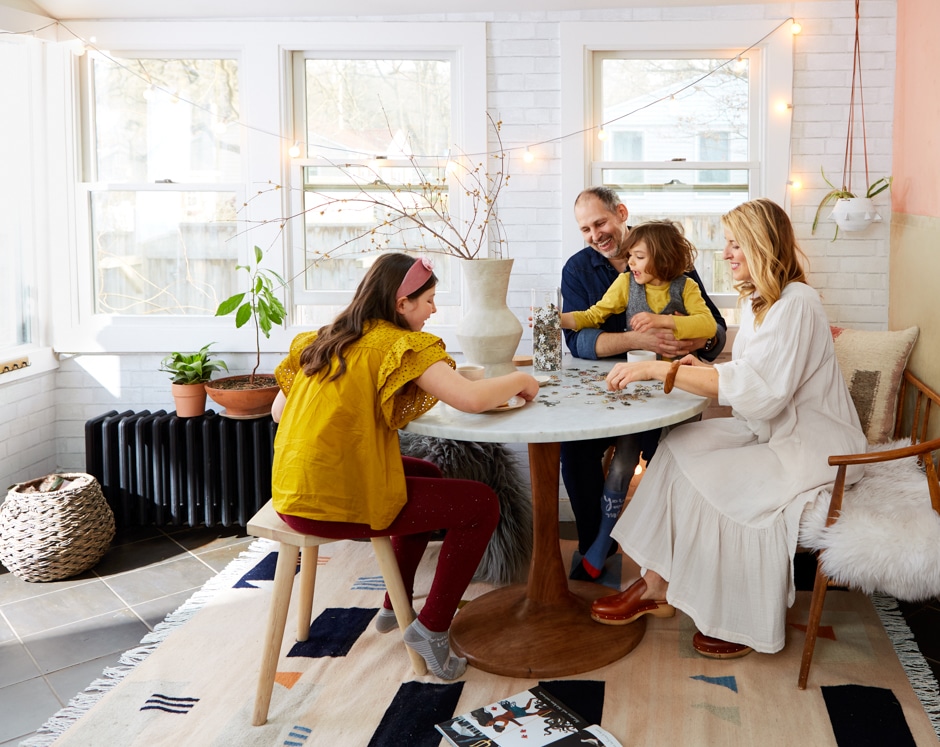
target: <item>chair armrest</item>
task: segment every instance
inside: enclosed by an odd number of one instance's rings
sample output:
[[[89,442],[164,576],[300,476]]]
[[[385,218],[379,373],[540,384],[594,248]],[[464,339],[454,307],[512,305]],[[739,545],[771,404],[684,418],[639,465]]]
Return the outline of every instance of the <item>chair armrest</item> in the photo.
[[[940,438],[896,449],[861,454],[841,455],[830,456],[827,463],[831,466],[871,464],[926,454],[940,449]]]

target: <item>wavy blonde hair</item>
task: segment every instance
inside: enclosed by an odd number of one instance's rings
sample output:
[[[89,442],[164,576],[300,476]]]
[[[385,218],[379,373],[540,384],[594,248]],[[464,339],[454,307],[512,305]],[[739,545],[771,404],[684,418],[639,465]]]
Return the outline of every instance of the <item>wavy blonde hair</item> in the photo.
[[[750,274],[750,280],[734,284],[742,299],[753,295],[752,306],[757,326],[761,324],[767,312],[781,296],[784,288],[791,282],[807,283],[803,266],[807,258],[797,243],[790,219],[781,207],[769,199],[762,198],[741,204],[724,215],[722,221],[744,253]]]

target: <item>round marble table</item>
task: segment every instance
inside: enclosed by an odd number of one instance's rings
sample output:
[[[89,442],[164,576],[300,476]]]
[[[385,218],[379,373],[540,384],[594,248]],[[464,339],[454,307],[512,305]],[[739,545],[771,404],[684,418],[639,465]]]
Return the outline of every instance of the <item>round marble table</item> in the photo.
[[[561,556],[558,523],[558,496],[561,442],[629,434],[681,422],[703,412],[710,400],[677,390],[665,395],[659,382],[636,383],[621,392],[607,392],[605,376],[616,361],[591,361],[566,358],[563,370],[548,374],[552,381],[540,389],[538,398],[517,409],[479,414],[463,413],[441,402],[410,424],[404,430],[435,437],[466,441],[528,443],[533,503],[533,553],[527,583],[498,588],[471,601],[456,615],[450,631],[453,649],[477,668],[500,675],[531,678],[564,676],[590,671],[617,660],[635,648],[645,632],[645,617],[628,626],[606,626],[590,619],[590,602],[613,591],[602,585],[568,580]]]

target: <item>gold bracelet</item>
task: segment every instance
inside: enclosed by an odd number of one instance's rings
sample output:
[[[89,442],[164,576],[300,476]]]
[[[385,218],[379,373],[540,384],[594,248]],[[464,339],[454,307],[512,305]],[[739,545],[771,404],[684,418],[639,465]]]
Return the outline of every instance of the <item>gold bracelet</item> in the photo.
[[[669,370],[665,378],[663,388],[664,393],[668,394],[672,391],[677,373],[680,366],[680,360],[677,359],[672,362]]]

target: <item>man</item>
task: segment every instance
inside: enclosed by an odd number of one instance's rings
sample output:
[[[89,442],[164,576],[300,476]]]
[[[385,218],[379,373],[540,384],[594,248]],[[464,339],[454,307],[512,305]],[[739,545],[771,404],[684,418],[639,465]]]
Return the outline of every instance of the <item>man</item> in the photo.
[[[575,203],[575,216],[587,246],[567,260],[562,273],[563,312],[583,311],[598,302],[619,274],[626,271],[629,254],[622,247],[629,230],[627,223],[628,211],[614,190],[607,187],[592,187],[581,191]],[[692,352],[709,361],[716,358],[725,345],[726,323],[707,294],[695,269],[687,273],[700,287],[705,301],[719,326],[712,339],[676,340],[670,330],[656,330],[640,333],[627,329],[626,313],[609,317],[599,329],[565,330],[566,343],[573,356],[590,360],[625,355],[628,350],[648,350],[669,358],[677,358]],[[601,459],[617,437],[561,443],[561,473],[576,521],[580,556],[585,557],[604,529],[608,535],[619,506],[607,511],[602,508],[601,498],[605,495],[605,476]],[[656,429],[619,442],[622,450],[626,445],[637,460],[641,454],[648,460],[653,455],[660,431]],[[576,565],[570,577],[585,580],[596,579],[592,565]],[[608,553],[614,552],[617,546],[612,544]]]

